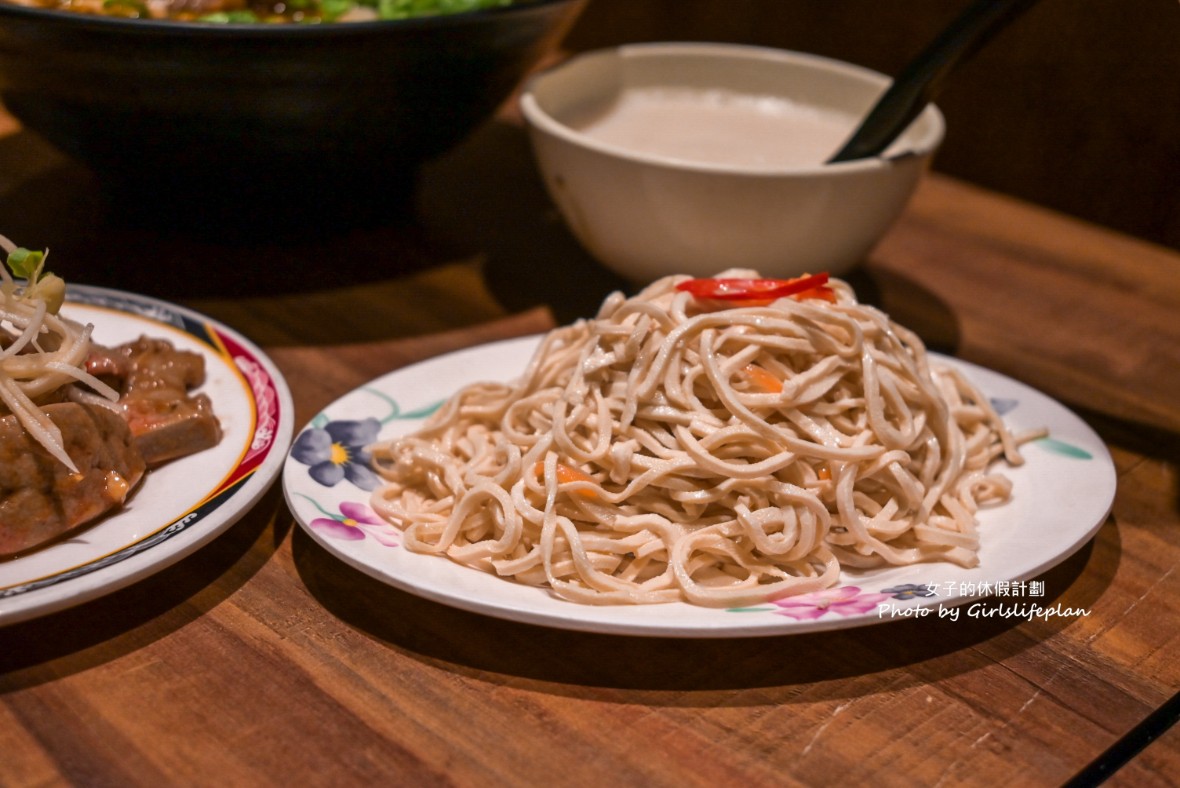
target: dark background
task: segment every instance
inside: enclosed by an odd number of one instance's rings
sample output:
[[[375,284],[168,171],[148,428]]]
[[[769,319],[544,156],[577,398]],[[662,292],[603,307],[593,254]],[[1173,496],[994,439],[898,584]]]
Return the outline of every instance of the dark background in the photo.
[[[947,119],[947,137],[934,166],[939,171],[1167,246],[1180,249],[1180,3],[1175,0],[1042,0],[951,76],[938,103]],[[967,5],[967,0],[592,0],[564,44],[576,52],[622,43],[677,40],[735,42],[792,49],[835,57],[893,75]]]

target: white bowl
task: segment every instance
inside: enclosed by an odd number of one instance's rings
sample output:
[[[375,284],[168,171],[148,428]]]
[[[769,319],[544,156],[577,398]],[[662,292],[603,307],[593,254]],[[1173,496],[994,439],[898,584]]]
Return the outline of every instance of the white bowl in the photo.
[[[721,44],[662,43],[630,45],[579,55],[529,80],[520,103],[545,186],[577,239],[604,265],[634,282],[646,282],[674,272],[706,277],[728,268],[752,268],[767,276],[786,277],[808,272],[844,273],[858,264],[900,214],[944,135],[944,121],[937,108],[929,105],[883,157],[829,165],[822,162],[840,146],[891,81],[886,76],[864,68],[818,56],[769,48]],[[805,151],[804,138],[781,126],[781,148],[762,150],[767,140],[780,137],[774,123],[799,123],[811,115],[830,124],[826,152]],[[604,127],[591,125],[656,106],[666,121],[673,112],[688,112],[662,130],[649,124],[651,115],[641,116],[624,141],[608,138]],[[712,150],[679,148],[687,137]],[[725,145],[710,144],[709,133],[725,135]]]

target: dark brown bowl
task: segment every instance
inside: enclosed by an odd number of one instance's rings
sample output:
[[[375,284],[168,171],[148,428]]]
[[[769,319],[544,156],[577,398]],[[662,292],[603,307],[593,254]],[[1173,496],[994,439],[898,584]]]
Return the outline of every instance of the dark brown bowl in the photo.
[[[0,4],[0,101],[26,127],[93,170],[104,190],[129,210],[169,216],[252,212],[262,222],[283,213],[303,221],[320,213],[345,210],[375,213],[392,209],[422,163],[449,150],[492,115],[526,74],[556,44],[587,0],[535,0],[492,10],[397,21],[303,25],[226,25],[108,18]]]

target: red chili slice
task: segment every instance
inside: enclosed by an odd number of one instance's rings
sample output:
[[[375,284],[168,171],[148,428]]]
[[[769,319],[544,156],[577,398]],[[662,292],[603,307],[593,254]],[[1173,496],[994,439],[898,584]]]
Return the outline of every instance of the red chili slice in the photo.
[[[707,278],[686,280],[677,285],[677,290],[686,291],[698,298],[735,301],[756,300],[770,300],[824,288],[829,279],[829,275],[825,273],[806,275],[787,280],[782,279],[750,278]]]

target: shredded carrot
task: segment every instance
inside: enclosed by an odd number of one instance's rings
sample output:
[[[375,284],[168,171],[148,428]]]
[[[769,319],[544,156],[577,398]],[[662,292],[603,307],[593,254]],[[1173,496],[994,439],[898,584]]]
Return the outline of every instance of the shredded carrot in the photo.
[[[594,479],[588,474],[578,469],[559,463],[556,465],[556,474],[558,483],[563,484],[575,482],[587,482],[594,483]],[[576,493],[589,497],[596,497],[597,493],[593,490],[579,489]],[[544,471],[544,462],[538,462],[534,467],[534,472],[539,476],[543,475]]]
[[[755,388],[767,393],[781,393],[783,386],[781,381],[771,373],[762,367],[752,363],[744,366],[743,371],[749,381]]]
[[[815,299],[823,300],[835,304],[837,300],[835,292],[831,287],[824,285],[825,286],[816,287],[790,296],[796,300]]]

